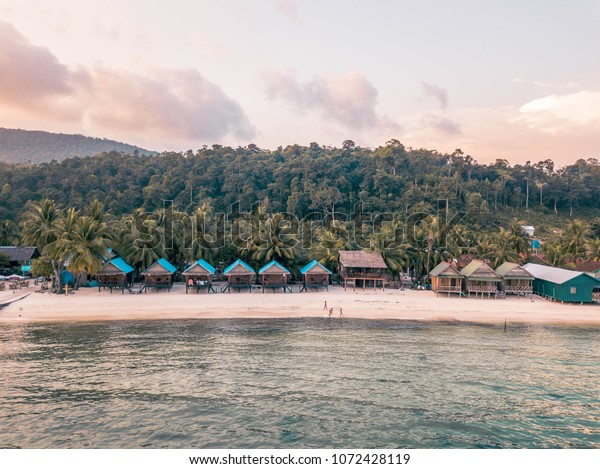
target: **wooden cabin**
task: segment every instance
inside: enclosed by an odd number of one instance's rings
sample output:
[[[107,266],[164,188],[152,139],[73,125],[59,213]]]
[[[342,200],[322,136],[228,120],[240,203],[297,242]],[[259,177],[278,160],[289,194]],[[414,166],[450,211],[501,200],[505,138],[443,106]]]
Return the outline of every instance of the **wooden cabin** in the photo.
[[[99,292],[103,288],[108,288],[112,294],[112,288],[121,289],[123,294],[126,289],[131,292],[131,288],[133,284],[133,280],[134,268],[127,263],[120,257],[116,257],[106,262],[98,273],[95,274]]]
[[[144,280],[144,284],[142,289],[145,293],[149,289],[154,288],[158,291],[164,288],[170,291],[173,285],[174,275],[177,270],[170,262],[163,258],[161,258],[155,262],[142,273]]]
[[[447,262],[442,262],[430,271],[432,289],[436,294],[437,297],[439,293],[447,293],[449,297],[454,292],[460,296],[462,295],[462,286],[463,276],[454,265]]]
[[[494,296],[498,294],[501,279],[487,262],[479,260],[473,260],[459,272],[464,276],[463,283],[463,288],[466,294],[470,297],[471,293],[475,293],[475,298],[480,293],[482,298],[486,293],[488,297]]]
[[[369,283],[375,290],[379,285],[384,291],[385,285],[385,274],[387,271],[387,267],[380,253],[369,251],[339,251],[339,272],[342,278],[345,290],[348,283],[352,283],[354,291],[358,287],[364,290]]]
[[[299,270],[303,277],[303,286],[300,291],[308,291],[309,288],[314,288],[318,291],[319,288],[324,288],[328,291],[329,282],[332,272],[316,260],[314,260]]]
[[[208,292],[215,292],[212,286],[212,282],[213,276],[216,270],[212,265],[203,259],[199,259],[187,268],[182,274],[185,280],[186,290],[186,295],[190,289],[195,289],[197,293],[201,289],[206,288]]]
[[[533,292],[533,281],[534,277],[526,270],[521,266],[515,263],[509,262],[505,262],[494,271],[501,277],[501,289],[505,294],[522,295],[531,295]]]
[[[270,288],[274,291],[279,288],[283,289],[283,292],[292,291],[288,283],[291,275],[288,269],[276,261],[273,260],[261,268],[258,273],[263,293],[264,293],[265,288]]]
[[[590,303],[600,303],[600,279],[595,278],[592,274],[584,272],[574,271],[553,267],[538,265],[531,263],[522,266],[534,277],[533,284],[533,292],[550,300],[565,302]]]
[[[248,289],[250,292],[255,282],[256,271],[242,260],[238,259],[222,271],[227,278],[227,284],[222,291],[227,291],[230,293],[231,289],[235,289],[239,292],[242,289]]]

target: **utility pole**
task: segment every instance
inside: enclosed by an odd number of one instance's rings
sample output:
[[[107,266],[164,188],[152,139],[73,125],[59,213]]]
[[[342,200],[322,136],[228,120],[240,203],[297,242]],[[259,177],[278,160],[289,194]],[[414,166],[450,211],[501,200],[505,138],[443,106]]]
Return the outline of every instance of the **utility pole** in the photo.
[[[529,209],[528,208],[529,190],[529,178],[525,178],[526,180],[526,211],[528,212]]]

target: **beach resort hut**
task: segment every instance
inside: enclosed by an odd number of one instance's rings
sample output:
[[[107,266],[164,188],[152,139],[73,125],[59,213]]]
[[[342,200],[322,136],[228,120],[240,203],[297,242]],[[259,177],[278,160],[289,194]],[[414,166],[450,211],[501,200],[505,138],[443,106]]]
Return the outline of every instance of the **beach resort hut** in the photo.
[[[512,262],[505,262],[494,271],[501,277],[501,289],[505,294],[526,295],[532,294],[533,290],[533,276],[521,266]]]
[[[479,293],[483,297],[486,293],[488,297],[497,294],[501,279],[487,262],[479,260],[473,260],[459,272],[464,276],[463,283],[463,289],[470,298],[471,293],[475,293],[475,298]]]
[[[436,296],[440,293],[447,293],[449,297],[451,293],[455,293],[460,296],[462,293],[462,284],[463,276],[454,265],[447,262],[440,262],[430,273],[432,289],[436,294]]]
[[[282,288],[285,293],[287,291],[292,292],[291,288],[288,284],[291,275],[288,269],[275,260],[273,260],[261,268],[258,273],[263,293],[264,293],[265,288],[271,288],[274,292],[275,289]]]
[[[41,256],[37,247],[4,246],[0,246],[0,253],[8,257],[9,267],[13,269],[18,269],[23,274],[29,273],[31,269],[31,261]]]
[[[186,295],[189,289],[196,289],[196,292],[199,292],[201,288],[207,288],[207,292],[215,292],[212,286],[212,279],[216,269],[209,263],[203,259],[199,259],[187,268],[182,274],[185,280],[186,288]]]
[[[134,268],[127,263],[120,257],[117,257],[107,261],[96,275],[96,279],[99,291],[103,288],[109,288],[111,293],[113,288],[120,288],[123,294],[126,288],[129,292],[133,283],[133,278]]]
[[[151,288],[155,288],[158,292],[161,288],[165,288],[169,291],[171,290],[173,283],[173,279],[174,275],[177,270],[170,262],[163,258],[161,258],[156,261],[142,273],[144,280],[144,284],[142,288],[144,292]]]
[[[227,285],[221,290],[230,292],[232,288],[237,290],[238,292],[242,289],[247,289],[251,291],[252,287],[255,282],[255,270],[242,260],[238,259],[222,271],[227,278]]]
[[[560,268],[539,265],[531,263],[527,263],[524,267],[534,277],[533,284],[533,292],[544,297],[555,301],[585,303],[600,302],[600,280],[588,273],[568,270]]]
[[[355,291],[357,286],[366,289],[367,283],[371,282],[375,290],[379,284],[384,290],[385,284],[385,274],[387,271],[387,267],[380,253],[368,251],[339,251],[339,272],[342,278],[345,290],[348,283],[352,284]]]
[[[324,288],[328,291],[329,280],[332,272],[316,260],[314,260],[299,270],[303,277],[303,286],[300,291],[308,291],[309,288],[314,288],[318,291],[319,288]]]

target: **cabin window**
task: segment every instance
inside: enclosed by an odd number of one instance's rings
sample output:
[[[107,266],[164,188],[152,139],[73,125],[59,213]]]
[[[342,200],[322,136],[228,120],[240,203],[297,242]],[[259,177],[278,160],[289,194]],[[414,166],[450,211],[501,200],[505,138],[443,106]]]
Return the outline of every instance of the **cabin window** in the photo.
[[[576,287],[570,287],[570,293],[572,294],[576,294]]]

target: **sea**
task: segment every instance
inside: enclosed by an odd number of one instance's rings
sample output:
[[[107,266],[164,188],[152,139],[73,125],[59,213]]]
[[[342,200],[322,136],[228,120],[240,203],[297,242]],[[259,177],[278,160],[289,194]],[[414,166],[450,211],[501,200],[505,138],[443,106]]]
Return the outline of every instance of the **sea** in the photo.
[[[335,318],[225,319],[40,323],[0,323],[0,448],[600,448],[600,328],[533,325],[505,325]]]

